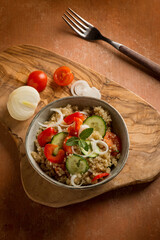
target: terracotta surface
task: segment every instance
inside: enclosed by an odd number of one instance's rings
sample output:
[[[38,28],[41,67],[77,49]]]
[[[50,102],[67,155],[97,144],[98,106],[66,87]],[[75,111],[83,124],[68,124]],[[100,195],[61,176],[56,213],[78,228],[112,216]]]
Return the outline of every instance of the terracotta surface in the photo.
[[[72,1],[34,0],[24,1],[0,0],[0,17],[1,21],[0,28],[0,50],[4,50],[10,46],[24,43],[38,45],[47,48],[89,67],[128,88],[145,99],[158,110],[160,110],[159,98],[160,92],[160,82],[158,81],[137,65],[132,62],[105,43],[101,42],[91,43],[83,40],[73,35],[71,30],[61,21],[61,16],[66,8],[70,6],[94,25],[99,27],[103,34],[130,47],[154,61],[160,64],[159,52],[160,46],[159,40],[160,36],[159,24],[160,20],[160,8],[159,1],[141,0],[120,1],[116,0],[110,1]],[[0,127],[0,153],[0,200],[0,239],[59,239],[96,239],[100,238],[107,239],[154,239],[158,240],[160,237],[160,204],[159,179],[149,184],[145,184],[113,191],[83,203],[59,209],[55,209],[42,206],[31,201],[25,194],[22,188],[19,173],[19,160],[15,145],[13,141],[3,127]],[[90,7],[90,12],[86,9]]]

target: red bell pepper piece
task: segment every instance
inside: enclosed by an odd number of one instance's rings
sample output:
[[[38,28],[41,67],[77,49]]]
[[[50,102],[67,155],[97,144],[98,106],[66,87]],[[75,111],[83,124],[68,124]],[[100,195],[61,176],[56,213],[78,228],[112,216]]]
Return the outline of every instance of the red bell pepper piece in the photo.
[[[68,128],[69,135],[73,136],[77,136],[78,138],[78,133],[82,124],[83,124],[83,120],[79,119],[81,118],[75,117],[74,118],[74,124]]]
[[[66,144],[67,140],[71,138],[73,136],[67,136],[64,141],[63,146],[64,151],[69,154],[70,154],[74,153],[72,151],[72,147],[71,146],[67,146]]]
[[[48,160],[49,161],[53,163],[63,163],[64,161],[65,153],[63,149],[61,149],[59,150],[57,155],[55,156],[53,156],[53,152],[58,145],[50,144],[46,144],[44,148],[44,154]]]
[[[99,178],[105,177],[109,175],[109,173],[102,173],[98,175],[93,178],[92,181],[93,182],[96,180],[101,179]]]
[[[44,147],[47,143],[51,142],[52,137],[56,134],[57,134],[57,131],[52,127],[50,127],[46,129],[39,134],[37,138],[38,142],[41,147]]]
[[[75,118],[80,118],[82,120],[86,119],[85,118],[83,114],[79,112],[76,112],[64,118],[64,121],[68,124],[70,124],[74,122],[74,118],[77,117]]]

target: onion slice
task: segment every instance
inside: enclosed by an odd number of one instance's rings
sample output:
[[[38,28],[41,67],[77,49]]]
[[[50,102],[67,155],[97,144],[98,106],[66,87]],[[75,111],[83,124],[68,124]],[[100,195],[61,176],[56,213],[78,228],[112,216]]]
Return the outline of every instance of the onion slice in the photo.
[[[101,98],[101,94],[99,90],[98,89],[94,87],[90,87],[88,83],[86,81],[82,80],[79,80],[75,82],[71,87],[71,92],[73,96],[89,96],[100,99]]]
[[[91,139],[91,143],[93,151],[94,152],[100,155],[102,155],[108,152],[109,148],[108,146],[104,141],[100,140]],[[105,151],[98,151],[97,149],[97,145],[98,143],[104,146],[106,149]]]
[[[95,93],[93,94],[97,96],[96,97],[96,98],[101,99],[101,94],[99,90],[97,88],[93,87],[90,89],[92,89],[92,93]],[[95,97],[95,96],[94,96],[94,97]]]
[[[84,80],[79,80],[75,82],[74,82],[71,87],[71,92],[73,96],[76,96],[77,94],[77,92],[76,92],[75,93],[75,89],[76,87],[76,91],[78,91],[80,91],[77,89],[82,88],[80,89],[85,89],[85,87],[89,87],[89,84]],[[81,87],[78,87],[79,86]]]
[[[58,130],[58,133],[62,132],[62,128],[59,126],[57,126]]]
[[[13,118],[17,120],[22,121],[29,119],[34,113],[37,106],[40,100],[40,96],[38,92],[35,88],[28,86],[23,86],[14,90],[9,96],[7,104],[7,108],[9,112],[9,113]]]
[[[75,174],[71,176],[71,185],[75,187],[80,187],[82,184],[83,183],[79,184],[75,184],[75,182],[74,181],[77,176],[76,174]]]
[[[60,123],[61,128],[62,127],[66,127],[66,128],[71,126],[75,123],[74,122],[69,125]]]
[[[38,122],[39,125],[46,128],[51,127],[55,127],[56,125],[56,127],[60,125],[60,124],[63,120],[63,115],[60,109],[55,108],[51,108],[50,111],[53,111],[59,113],[60,117],[56,123],[43,124],[43,123]]]
[[[59,113],[60,117],[58,121],[55,123],[57,127],[63,120],[63,115],[60,109],[55,108],[51,108],[50,111],[53,111]]]

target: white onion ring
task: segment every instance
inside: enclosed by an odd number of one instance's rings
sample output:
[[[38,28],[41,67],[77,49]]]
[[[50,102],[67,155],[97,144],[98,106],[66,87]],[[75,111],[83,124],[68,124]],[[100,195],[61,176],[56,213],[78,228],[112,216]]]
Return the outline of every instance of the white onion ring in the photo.
[[[83,96],[88,96],[100,99],[101,97],[100,91],[98,89],[94,87],[90,88],[92,87],[87,87],[89,88],[85,88],[83,94]]]
[[[97,88],[93,87],[90,89],[93,89],[95,92],[97,96],[96,98],[101,99],[101,94],[99,90]]]
[[[47,124],[43,124],[39,122],[38,123],[39,125],[46,128],[50,127],[48,123],[48,126]]]
[[[102,155],[108,152],[109,148],[108,146],[104,141],[100,140],[91,139],[91,143],[93,151],[98,154],[101,155]],[[101,144],[107,149],[104,151],[98,151],[96,147],[97,147],[97,143]]]
[[[58,133],[62,132],[62,128],[59,126],[57,126],[58,130]]]
[[[57,127],[63,120],[63,115],[60,109],[52,108],[51,107],[50,111],[54,111],[58,113],[59,113],[60,117],[58,121],[56,123]]]
[[[71,178],[71,185],[75,187],[80,187],[82,184],[83,183],[79,184],[75,184],[75,182],[74,181],[77,176],[76,174],[74,175],[72,175]]]
[[[88,82],[87,84],[78,83],[80,84],[75,85],[74,90],[77,95],[82,96],[83,96],[83,91],[87,88],[89,88]]]
[[[74,82],[71,87],[71,92],[73,96],[76,96],[77,95],[75,91],[75,86],[79,85],[79,83],[81,87],[82,86],[84,87],[82,88],[89,87],[88,83],[84,80],[79,80],[75,82]]]
[[[55,123],[44,124],[39,122],[38,123],[39,125],[46,128],[51,127],[55,127],[56,125],[56,128],[59,124],[60,126],[60,124],[63,120],[63,115],[60,109],[52,108],[51,107],[50,111],[54,111],[60,114],[60,116],[59,120]]]
[[[98,89],[94,87],[90,87],[88,83],[86,81],[82,80],[79,80],[75,82],[71,87],[71,92],[73,96],[87,96],[94,97],[99,99],[101,98],[101,94],[99,90]]]
[[[73,123],[69,125],[60,123],[59,125],[63,127],[67,127],[66,128],[71,126],[75,123],[73,121]]]

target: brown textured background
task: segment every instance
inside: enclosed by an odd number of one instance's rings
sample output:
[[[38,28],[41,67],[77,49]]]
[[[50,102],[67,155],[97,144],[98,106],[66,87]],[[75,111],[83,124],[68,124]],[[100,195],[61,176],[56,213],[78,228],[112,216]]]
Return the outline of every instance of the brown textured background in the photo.
[[[62,21],[61,16],[67,7],[71,7],[90,22],[99,28],[104,35],[109,37],[114,40],[124,44],[160,64],[160,4],[159,0],[100,0],[76,1],[70,0],[66,1],[42,0],[0,0],[0,49],[1,51],[11,46],[19,44],[31,44],[40,46],[46,48],[87,66],[128,88],[146,100],[160,111],[160,82],[154,78],[145,70],[115,50],[107,44],[103,42],[97,42],[91,43],[78,38]],[[73,238],[78,240],[83,239],[85,240],[108,239],[126,240],[131,239],[152,239],[158,240],[160,237],[160,190],[159,190],[160,178],[151,183],[129,187],[107,193],[86,202],[63,208],[57,209],[48,208],[35,203],[28,199],[23,190],[21,184],[19,172],[19,160],[15,144],[3,127],[0,127],[0,239],[11,240],[43,239],[69,240]]]

